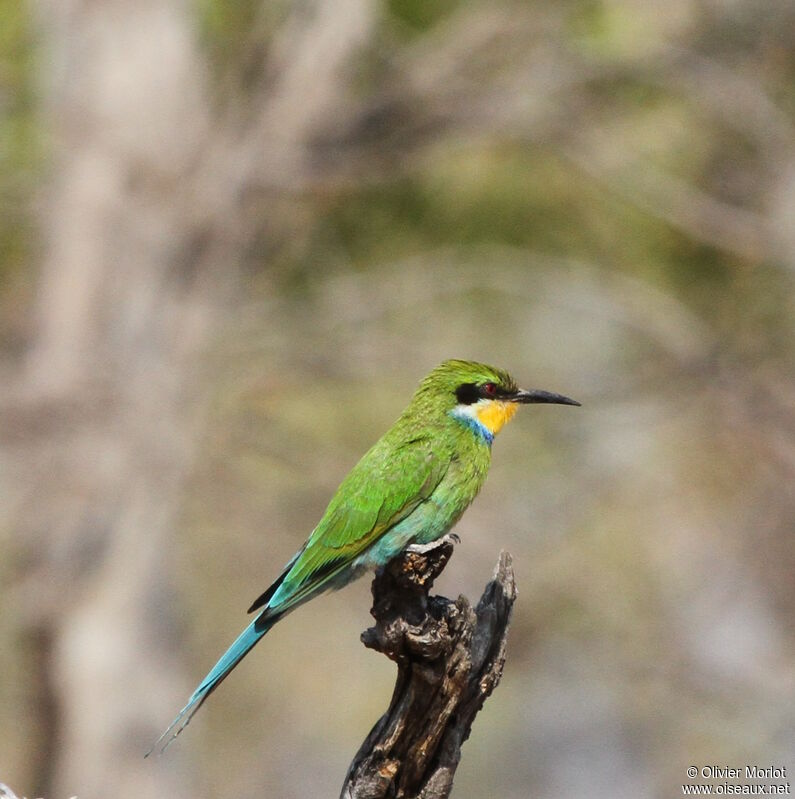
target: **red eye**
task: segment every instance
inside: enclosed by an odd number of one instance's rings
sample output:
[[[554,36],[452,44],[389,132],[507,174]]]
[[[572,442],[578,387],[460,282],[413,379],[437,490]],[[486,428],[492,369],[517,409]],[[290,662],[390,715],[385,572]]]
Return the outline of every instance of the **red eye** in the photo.
[[[495,396],[497,392],[496,385],[490,382],[483,385],[483,390],[486,395],[491,396]]]

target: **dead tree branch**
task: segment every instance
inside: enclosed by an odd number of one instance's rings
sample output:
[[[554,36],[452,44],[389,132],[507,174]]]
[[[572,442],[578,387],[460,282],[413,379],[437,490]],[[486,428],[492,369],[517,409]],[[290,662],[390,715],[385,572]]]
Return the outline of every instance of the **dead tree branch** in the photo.
[[[379,572],[372,584],[374,603],[371,612],[377,623],[361,635],[363,643],[398,663],[398,676],[389,709],[375,725],[350,766],[340,799],[380,799],[384,797],[439,799],[449,798],[462,747],[468,737],[475,717],[501,678],[505,657],[507,633],[516,592],[510,554],[502,551],[492,579],[474,610],[463,595],[456,600],[427,595],[436,577],[442,572],[454,549],[451,540],[445,539],[436,544],[407,551]]]

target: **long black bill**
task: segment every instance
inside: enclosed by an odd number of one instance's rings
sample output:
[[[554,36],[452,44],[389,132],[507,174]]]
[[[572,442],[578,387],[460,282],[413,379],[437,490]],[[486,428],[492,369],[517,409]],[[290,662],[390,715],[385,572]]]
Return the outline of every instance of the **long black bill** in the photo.
[[[561,404],[575,406],[579,406],[582,404],[575,400],[559,394],[541,390],[519,390],[510,399],[515,402],[524,404],[539,403]]]

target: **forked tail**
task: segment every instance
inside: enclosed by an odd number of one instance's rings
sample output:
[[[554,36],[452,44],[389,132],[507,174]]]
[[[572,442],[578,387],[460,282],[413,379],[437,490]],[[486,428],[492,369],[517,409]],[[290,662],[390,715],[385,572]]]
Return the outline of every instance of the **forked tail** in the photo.
[[[145,755],[147,757],[166,739],[160,751],[162,753],[189,723],[192,717],[215,689],[274,624],[277,618],[265,619],[260,616],[249,624],[222,656],[193,693],[188,702],[175,719]]]

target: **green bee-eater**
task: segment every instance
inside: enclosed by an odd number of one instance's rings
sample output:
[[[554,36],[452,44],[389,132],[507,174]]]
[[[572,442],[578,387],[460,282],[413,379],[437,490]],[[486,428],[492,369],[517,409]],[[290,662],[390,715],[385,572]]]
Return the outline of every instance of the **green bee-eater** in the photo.
[[[169,736],[166,745],[181,732],[211,693],[277,621],[304,602],[329,589],[339,589],[367,570],[381,567],[412,544],[426,544],[445,536],[477,495],[488,473],[493,438],[523,403],[580,404],[561,395],[539,390],[521,390],[506,372],[484,364],[449,359],[423,379],[412,400],[391,428],[360,460],[341,483],[316,528],[274,582],[248,609],[259,614],[220,658],[158,742]]]

